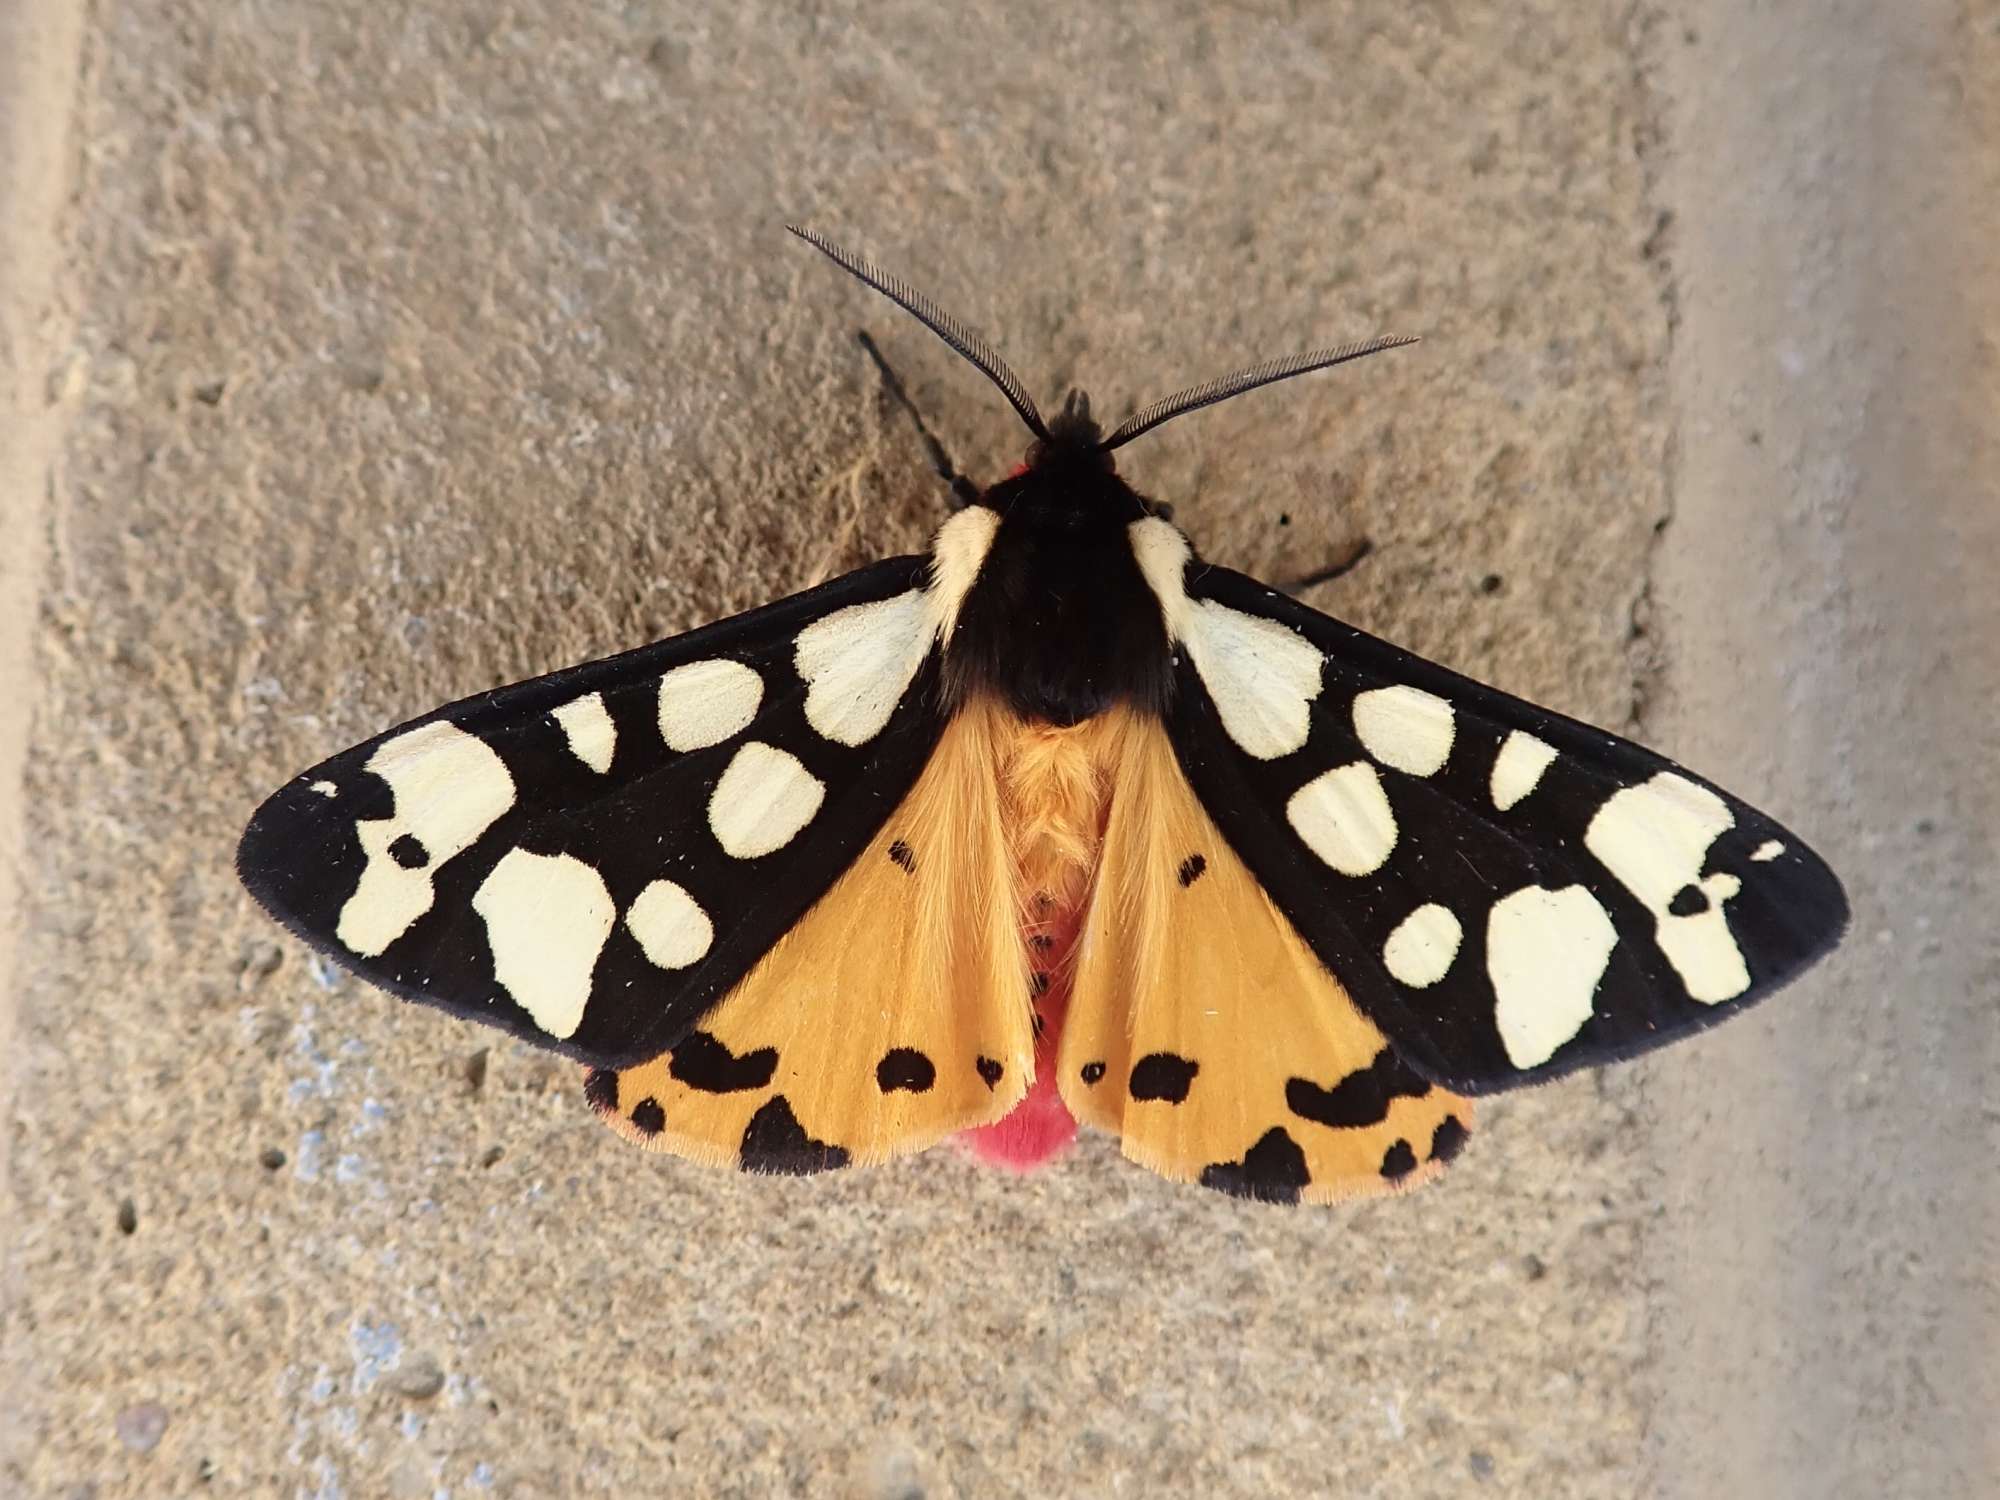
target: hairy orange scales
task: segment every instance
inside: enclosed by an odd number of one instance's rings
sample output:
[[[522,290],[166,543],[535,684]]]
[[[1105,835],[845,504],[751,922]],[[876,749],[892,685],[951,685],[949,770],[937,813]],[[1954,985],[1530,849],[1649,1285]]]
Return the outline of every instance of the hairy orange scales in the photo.
[[[955,717],[929,767],[866,852],[805,919],[675,1052],[592,1083],[593,1099],[617,1130],[642,1144],[710,1163],[792,1172],[887,1160],[975,1126],[980,1154],[1016,1166],[1046,1157],[1068,1134],[1051,1122],[1050,1081],[1075,1117],[1118,1134],[1128,1157],[1168,1177],[1259,1197],[1325,1201],[1406,1187],[1435,1175],[1471,1126],[1469,1104],[1411,1075],[1291,930],[1194,801],[1158,722],[1119,710],[1070,728],[1025,723],[987,701]],[[1012,1120],[1036,1076],[1031,1004],[1036,973],[1051,975],[1050,1031],[1039,1051],[1056,1073]]]
[[[1036,1074],[1027,1097],[1000,1121],[966,1132],[964,1142],[985,1162],[1012,1170],[1033,1170],[1061,1152],[1075,1136],[1076,1123],[1056,1088],[1056,1058],[1073,988],[1075,942],[1082,922],[1111,791],[1117,723],[1102,717],[1069,727],[1014,719],[1001,787],[1003,813],[1014,855],[1018,893],[1033,971],[1032,991],[1037,1037]]]

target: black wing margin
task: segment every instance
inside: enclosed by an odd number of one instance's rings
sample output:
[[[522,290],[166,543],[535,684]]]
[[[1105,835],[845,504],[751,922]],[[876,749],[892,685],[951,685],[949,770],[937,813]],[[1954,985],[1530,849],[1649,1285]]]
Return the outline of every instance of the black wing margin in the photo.
[[[383,989],[497,1027],[601,1067],[629,1067],[672,1047],[826,891],[869,842],[915,781],[942,732],[937,649],[926,648],[883,725],[851,744],[813,727],[797,656],[799,632],[843,610],[905,600],[926,584],[928,559],[907,556],[877,563],[776,603],[643,648],[467,698],[380,735],[296,777],[258,808],[237,850],[241,880],[274,917],[316,949]],[[754,794],[729,829],[712,817],[709,801],[726,773]],[[662,710],[662,678],[699,663],[686,692]]]
[[[1192,650],[1180,649],[1170,730],[1182,768],[1218,827],[1312,949],[1409,1064],[1438,1084],[1468,1095],[1496,1091],[1642,1053],[1736,1013],[1788,982],[1837,943],[1848,921],[1848,904],[1833,872],[1800,838],[1746,804],[1640,746],[1484,686],[1321,614],[1237,572],[1194,564],[1185,573],[1191,631],[1220,608],[1287,627],[1324,658],[1298,745],[1246,736],[1263,758],[1239,745],[1216,701],[1234,690],[1205,682]],[[1244,655],[1209,651],[1209,674],[1261,670]]]

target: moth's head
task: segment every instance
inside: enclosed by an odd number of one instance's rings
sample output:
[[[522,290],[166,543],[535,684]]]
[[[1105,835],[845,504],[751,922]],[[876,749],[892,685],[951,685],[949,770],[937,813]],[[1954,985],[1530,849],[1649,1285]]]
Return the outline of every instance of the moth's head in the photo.
[[[1111,452],[1172,418],[1264,385],[1417,341],[1411,336],[1383,336],[1347,345],[1266,362],[1184,390],[1133,413],[1106,436],[1092,417],[1088,397],[1072,388],[1054,421],[1045,421],[1019,379],[991,346],[911,287],[806,228],[786,226],[853,275],[908,310],[1001,390],[1035,438],[1024,472],[1087,467],[1103,474],[1113,471]]]
[[[1032,528],[1054,527],[1064,532],[1109,521],[1119,526],[1146,515],[1171,515],[1171,508],[1146,500],[1117,475],[1113,455],[1104,445],[1102,429],[1092,417],[1088,395],[1072,388],[1059,411],[1026,452],[1019,467],[984,493],[983,502]]]
[[[1025,459],[1025,468],[1041,470],[1071,469],[1106,472],[1114,471],[1115,465],[1109,450],[1104,447],[1102,429],[1092,416],[1089,396],[1080,389],[1072,388],[1066,395],[1063,406],[1028,450]]]

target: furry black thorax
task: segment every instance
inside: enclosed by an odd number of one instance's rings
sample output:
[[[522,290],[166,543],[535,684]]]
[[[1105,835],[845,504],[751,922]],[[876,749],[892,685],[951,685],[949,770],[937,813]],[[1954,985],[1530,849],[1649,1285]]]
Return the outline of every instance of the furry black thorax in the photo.
[[[1109,456],[1099,450],[1086,403],[1071,401],[1019,473],[989,488],[977,502],[1000,515],[1000,527],[960,611],[946,657],[947,683],[958,701],[982,691],[992,693],[1022,717],[1062,725],[1078,723],[1120,703],[1164,714],[1172,682],[1172,659],[1159,603],[1140,572],[1127,530],[1134,521],[1165,513],[1119,478]]]

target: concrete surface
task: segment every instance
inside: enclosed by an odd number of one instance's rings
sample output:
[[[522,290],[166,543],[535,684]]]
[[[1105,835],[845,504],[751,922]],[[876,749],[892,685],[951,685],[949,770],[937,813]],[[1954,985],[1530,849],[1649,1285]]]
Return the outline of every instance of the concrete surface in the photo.
[[[10,698],[35,705],[9,862],[22,891],[10,993],[3,1488],[30,1496],[714,1494],[1953,1495],[1992,1487],[1994,1063],[1994,344],[1995,21],[1976,6],[1509,6],[850,6],[100,2],[9,63],[6,247],[8,565],[41,581],[9,606]],[[1526,695],[1649,736],[1808,831],[1851,880],[1859,920],[1847,951],[1756,1017],[1634,1067],[1495,1102],[1445,1184],[1405,1200],[1316,1214],[1261,1210],[1155,1181],[1096,1139],[1038,1179],[986,1175],[945,1149],[896,1169],[798,1182],[747,1181],[641,1157],[590,1119],[571,1067],[329,976],[258,917],[229,874],[230,845],[259,795],[318,756],[443,699],[680,629],[921,540],[940,502],[850,337],[865,320],[962,462],[991,476],[1023,446],[1005,406],[940,347],[781,234],[793,214],[849,237],[988,330],[1041,395],[1084,381],[1106,412],[1256,357],[1392,327],[1426,345],[1177,423],[1126,463],[1220,561],[1296,577],[1372,540],[1363,568],[1312,593],[1317,604]],[[59,12],[14,0],[13,35]]]
[[[1742,6],[1715,0],[1688,7],[1666,55],[1676,306],[1673,395],[1678,454],[1673,517],[1652,574],[1655,622],[1668,662],[1645,728],[1740,785],[1756,785],[1826,837],[1822,849],[1845,875],[1856,917],[1845,951],[1821,978],[1715,1037],[1686,1067],[1665,1059],[1647,1069],[1649,1140],[1665,1172],[1663,1212],[1645,1250],[1659,1395],[1649,1433],[1659,1495],[1964,1496],[2000,1494],[2000,1281],[1993,1254],[2000,1241],[2000,933],[2000,324],[2000,9],[1935,3]]]

